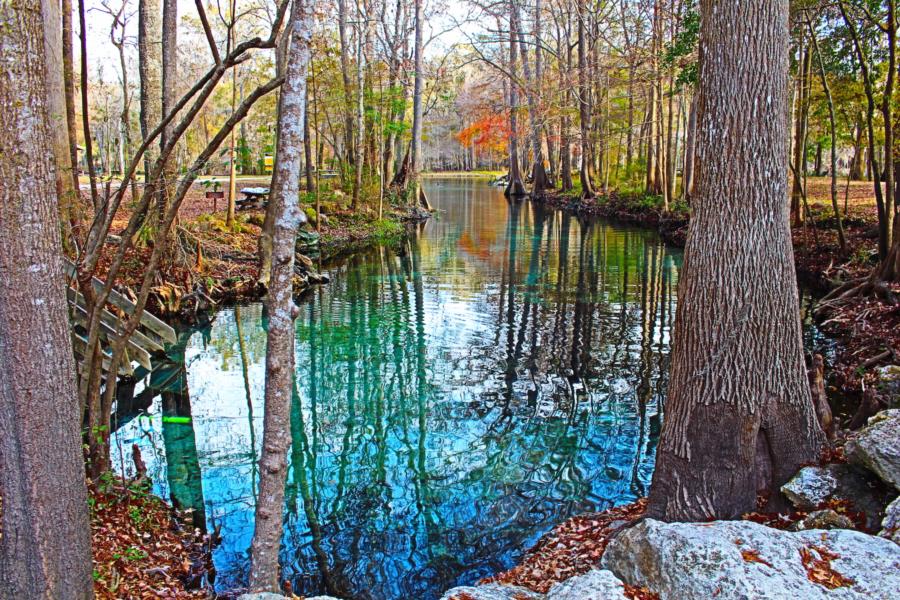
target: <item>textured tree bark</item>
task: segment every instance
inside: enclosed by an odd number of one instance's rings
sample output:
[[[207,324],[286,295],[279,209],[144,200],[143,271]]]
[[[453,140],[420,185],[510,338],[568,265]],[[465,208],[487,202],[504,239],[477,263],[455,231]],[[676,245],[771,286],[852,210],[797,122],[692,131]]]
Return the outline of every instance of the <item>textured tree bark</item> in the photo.
[[[571,134],[571,123],[569,111],[571,105],[572,93],[569,78],[572,68],[571,19],[571,13],[566,13],[565,35],[560,37],[565,46],[565,53],[559,48],[560,58],[565,55],[565,69],[560,69],[560,84],[563,91],[563,113],[561,126],[560,175],[561,191],[570,191],[573,187],[572,173]]]
[[[529,122],[529,140],[531,145],[533,162],[531,171],[532,179],[532,198],[543,199],[546,189],[550,186],[544,163],[543,156],[539,110],[539,91],[541,84],[542,70],[539,47],[540,21],[537,11],[535,15],[535,47],[536,61],[534,77],[532,76],[528,52],[528,45],[522,30],[521,18],[517,1],[512,3],[513,15],[516,22],[516,31],[520,46],[521,53]],[[541,0],[537,0],[536,11],[540,10],[540,4]]]
[[[790,218],[794,226],[800,226],[805,218],[802,211],[803,176],[806,171],[806,153],[809,104],[811,57],[810,49],[802,46],[803,35],[801,37],[800,58],[798,62],[797,85],[797,112],[795,120],[795,125],[793,151],[793,168],[795,175],[792,181],[790,208]]]
[[[161,0],[139,0],[138,43],[140,91],[140,127],[142,139],[147,139],[150,133],[162,119],[162,49],[160,43],[162,36],[162,10]],[[145,181],[158,154],[155,148],[151,146],[144,152],[144,167]]]
[[[414,78],[412,139],[411,144],[409,169],[406,182],[407,186],[412,186],[411,194],[414,202],[418,202],[426,210],[432,209],[421,187],[419,173],[422,166],[422,155],[424,108],[423,104],[424,72],[424,60],[423,31],[424,25],[423,4],[424,0],[415,0],[414,8],[415,12]]]
[[[515,198],[525,196],[525,190],[521,178],[519,157],[518,118],[519,103],[518,98],[517,63],[517,21],[515,17],[516,12],[514,4],[516,0],[510,0],[509,5],[510,42],[509,49],[509,100],[510,106],[509,121],[510,125],[509,144],[509,180],[505,192],[505,196]]]
[[[65,100],[66,122],[69,141],[69,149],[73,183],[73,189],[77,191],[75,201],[80,202],[78,172],[79,168],[77,152],[77,132],[76,125],[73,44],[72,15],[73,9],[71,0],[62,0],[61,10],[62,14],[62,25],[63,77]]]
[[[178,25],[178,0],[163,0],[162,37],[162,76],[161,97],[162,115],[169,113],[178,101],[177,91],[178,67],[177,29]],[[174,155],[170,155],[166,161],[163,170],[162,180],[158,186],[159,194],[158,209],[159,221],[162,222],[177,184],[177,162]],[[160,140],[160,150],[166,147],[173,135],[174,125],[171,121],[163,130]],[[165,243],[165,240],[157,240],[157,243],[161,242]]]
[[[0,62],[5,66],[0,79],[0,126],[5,135],[0,138],[0,275],[0,489],[0,599],[80,599],[92,597],[90,541],[74,360],[70,344],[62,268],[52,129],[63,124],[51,123],[46,88],[42,6],[35,0],[0,5]]]
[[[683,196],[689,204],[694,194],[695,149],[696,143],[697,114],[698,94],[696,90],[692,97],[690,105],[686,136],[684,164],[683,187]]]
[[[352,89],[350,77],[349,46],[347,35],[347,0],[338,0],[338,24],[340,47],[340,61],[341,65],[345,112],[344,116],[345,128],[345,153],[347,158],[352,161],[354,154],[353,150]]]
[[[733,518],[756,508],[757,492],[774,492],[805,463],[816,460],[825,440],[812,403],[804,364],[796,280],[788,219],[785,178],[780,176],[787,161],[787,76],[788,0],[702,0],[701,5],[699,122],[697,136],[696,192],[680,287],[666,413],[649,500],[648,515],[665,520],[704,520],[712,518]]]
[[[254,591],[278,591],[278,558],[282,532],[287,453],[291,443],[290,430],[290,407],[294,377],[294,321],[299,311],[293,301],[293,284],[296,234],[305,217],[299,206],[299,194],[304,135],[304,120],[306,108],[306,89],[312,27],[312,8],[309,0],[294,0],[291,18],[292,30],[281,100],[280,127],[275,168],[278,173],[270,202],[275,202],[271,279],[267,304],[269,320],[267,340],[265,402],[263,448],[260,460],[259,498],[256,509],[256,523],[251,552],[250,588]]]
[[[61,45],[63,40],[61,11],[59,0],[43,0],[41,4],[44,26],[44,45],[46,88],[49,118],[52,125],[51,130],[56,168],[56,187],[63,227],[66,234],[63,239],[64,245],[68,246],[77,196],[76,178],[73,178],[73,170],[76,165],[71,162],[69,131],[67,124],[67,114],[63,75],[65,71],[63,61],[64,53]]]
[[[587,55],[589,51],[585,21],[588,17],[585,0],[579,0],[577,6],[578,38],[577,42],[578,64],[578,98],[581,129],[581,160],[580,175],[582,190],[582,198],[590,199],[595,196],[592,179],[591,166],[593,159],[593,152],[591,136],[591,111],[588,75]]]
[[[833,210],[835,216],[840,250],[842,254],[847,254],[847,244],[838,202],[837,178],[838,176],[837,141],[835,109],[832,94],[828,81],[823,60],[820,51],[817,36],[811,21],[807,20],[811,41],[816,54],[820,79],[829,110],[829,123],[831,139],[830,160],[830,190]],[[819,143],[817,153],[817,163],[821,163],[821,143]],[[817,176],[819,167],[817,165]]]

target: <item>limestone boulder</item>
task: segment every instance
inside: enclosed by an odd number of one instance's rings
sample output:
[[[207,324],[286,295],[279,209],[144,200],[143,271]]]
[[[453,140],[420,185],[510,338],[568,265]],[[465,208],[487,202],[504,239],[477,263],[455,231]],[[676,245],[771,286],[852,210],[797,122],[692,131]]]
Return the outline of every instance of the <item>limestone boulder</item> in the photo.
[[[689,598],[715,598],[719,600],[814,600],[838,599],[885,600],[897,598],[900,587],[900,546],[883,538],[845,529],[792,532],[778,530],[748,521],[721,521],[709,523],[665,523],[648,519],[618,535],[607,548],[601,564],[626,583],[646,587],[659,594],[661,600],[679,600]]]
[[[850,461],[871,471],[896,490],[900,490],[900,409],[892,409],[880,412],[870,419],[868,425],[864,428],[853,438],[847,441],[844,452]]]

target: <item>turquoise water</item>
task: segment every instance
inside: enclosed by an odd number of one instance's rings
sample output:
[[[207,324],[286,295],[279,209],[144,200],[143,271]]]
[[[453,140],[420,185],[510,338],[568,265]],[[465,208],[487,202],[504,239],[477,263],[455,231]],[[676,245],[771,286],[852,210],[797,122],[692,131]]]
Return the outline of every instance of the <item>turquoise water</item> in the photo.
[[[681,254],[647,231],[548,213],[528,203],[508,205],[500,190],[474,180],[430,180],[425,187],[439,215],[417,230],[402,250],[375,249],[326,268],[333,281],[305,298],[297,325],[297,377],[291,421],[294,443],[290,454],[282,564],[296,594],[330,593],[344,598],[386,600],[438,598],[443,590],[508,569],[540,535],[573,514],[623,504],[645,494],[650,479],[661,416]],[[209,326],[181,333],[183,354],[135,387],[135,400],[118,406],[119,427],[112,442],[121,468],[130,472],[131,444],[139,444],[157,493],[192,511],[196,526],[221,532],[222,542],[214,551],[217,590],[233,589],[246,583],[256,495],[256,460],[262,436],[265,339],[265,310],[257,304],[220,311]]]

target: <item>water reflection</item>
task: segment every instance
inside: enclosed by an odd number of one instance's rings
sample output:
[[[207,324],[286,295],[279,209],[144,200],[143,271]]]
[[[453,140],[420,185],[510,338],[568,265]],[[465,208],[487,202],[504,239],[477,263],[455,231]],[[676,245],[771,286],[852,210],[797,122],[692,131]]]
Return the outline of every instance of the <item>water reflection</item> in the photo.
[[[531,542],[571,514],[627,502],[646,492],[659,430],[680,256],[646,232],[547,212],[529,204],[507,204],[500,191],[475,181],[430,182],[429,197],[443,213],[416,231],[398,253],[378,248],[331,269],[332,283],[309,298],[297,323],[297,379],[291,414],[292,438],[282,565],[297,594],[325,593],[360,599],[437,598],[446,587],[473,581],[511,566]],[[155,396],[144,417],[123,421],[114,444],[123,449],[139,443],[158,492],[196,510],[210,528],[221,527],[223,542],[214,555],[220,590],[246,582],[255,495],[255,460],[262,428],[265,337],[263,308],[256,305],[222,311],[208,329],[188,338],[181,367],[188,384]]]

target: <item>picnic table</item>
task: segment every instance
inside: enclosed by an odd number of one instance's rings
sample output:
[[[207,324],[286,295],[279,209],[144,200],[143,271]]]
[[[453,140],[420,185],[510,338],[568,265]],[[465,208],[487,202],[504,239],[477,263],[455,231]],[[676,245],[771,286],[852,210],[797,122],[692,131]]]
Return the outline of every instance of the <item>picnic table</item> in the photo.
[[[244,188],[240,190],[243,197],[236,200],[238,210],[265,207],[271,189],[262,187],[253,187],[251,188]]]

